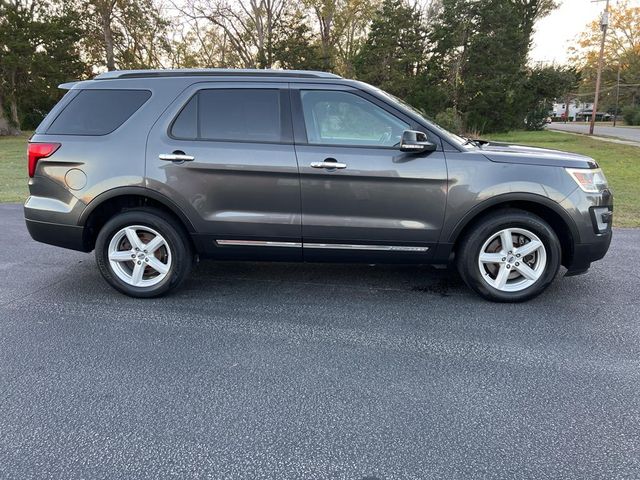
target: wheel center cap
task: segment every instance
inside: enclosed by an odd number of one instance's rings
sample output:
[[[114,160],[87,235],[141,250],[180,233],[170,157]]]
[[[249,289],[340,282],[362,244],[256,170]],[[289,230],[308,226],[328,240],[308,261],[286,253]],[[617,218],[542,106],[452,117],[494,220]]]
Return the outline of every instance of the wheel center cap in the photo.
[[[143,253],[139,253],[138,256],[139,259],[141,259],[145,258],[146,255]]]
[[[513,263],[515,261],[515,257],[513,256],[509,256],[508,259],[508,263]]]

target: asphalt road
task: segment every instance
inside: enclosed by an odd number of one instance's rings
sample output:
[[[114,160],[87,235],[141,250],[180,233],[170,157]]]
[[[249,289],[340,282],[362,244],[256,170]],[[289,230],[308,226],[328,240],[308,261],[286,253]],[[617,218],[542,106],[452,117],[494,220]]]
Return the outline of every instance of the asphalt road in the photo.
[[[542,297],[523,305],[493,305],[472,295],[454,274],[417,266],[322,265],[202,263],[182,290],[167,298],[148,301],[129,299],[110,289],[99,276],[92,256],[32,242],[24,228],[20,206],[0,205],[0,479],[200,478],[243,479],[623,479],[640,477],[640,230],[616,230],[610,254],[586,275],[557,280]]]
[[[609,125],[600,125],[596,123],[594,130],[594,135],[599,136],[614,137],[635,142],[640,142],[640,128],[620,127],[613,127]],[[554,130],[558,130],[570,132],[587,134],[589,130],[589,123],[563,123],[555,122],[548,125],[548,128]]]

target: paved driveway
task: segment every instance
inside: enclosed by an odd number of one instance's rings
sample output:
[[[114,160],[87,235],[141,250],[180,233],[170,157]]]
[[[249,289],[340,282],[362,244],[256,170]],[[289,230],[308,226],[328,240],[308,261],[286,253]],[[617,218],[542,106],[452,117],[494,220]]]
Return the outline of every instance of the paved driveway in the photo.
[[[599,136],[613,137],[636,142],[640,142],[640,127],[636,128],[626,127],[615,127],[595,124],[594,135]],[[548,125],[548,128],[552,130],[557,130],[587,134],[589,130],[589,123],[567,123],[567,124],[555,122]]]
[[[640,255],[640,230],[616,230],[610,254],[587,275],[557,280],[543,297],[523,305],[492,305],[470,294],[454,275],[422,267],[203,263],[180,292],[163,300],[133,300],[115,293],[101,281],[91,256],[31,242],[24,228],[19,207],[2,205],[0,214],[0,479],[90,478],[343,479],[563,479],[616,479],[640,477],[640,282],[637,261]]]

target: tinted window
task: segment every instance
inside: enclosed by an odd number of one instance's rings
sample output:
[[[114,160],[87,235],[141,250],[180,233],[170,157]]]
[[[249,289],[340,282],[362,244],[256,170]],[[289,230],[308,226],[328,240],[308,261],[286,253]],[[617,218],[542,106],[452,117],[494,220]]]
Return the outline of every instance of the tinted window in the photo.
[[[191,99],[183,109],[173,123],[171,131],[173,136],[177,138],[190,139],[195,139],[198,137],[197,124],[197,112],[198,100],[197,96],[191,97]]]
[[[150,91],[142,90],[81,90],[62,111],[47,130],[47,134],[92,135],[104,135],[112,132],[125,122],[140,106],[146,102],[151,95]]]
[[[301,96],[308,142],[314,144],[353,145],[360,146],[380,146],[393,147],[399,143],[404,130],[409,129],[409,125],[371,102],[357,95],[351,93],[338,91],[302,91]]]
[[[234,141],[279,142],[282,137],[281,132],[282,128],[280,98],[280,91],[276,89],[212,89],[201,91],[188,102],[173,123],[171,133],[175,138]]]

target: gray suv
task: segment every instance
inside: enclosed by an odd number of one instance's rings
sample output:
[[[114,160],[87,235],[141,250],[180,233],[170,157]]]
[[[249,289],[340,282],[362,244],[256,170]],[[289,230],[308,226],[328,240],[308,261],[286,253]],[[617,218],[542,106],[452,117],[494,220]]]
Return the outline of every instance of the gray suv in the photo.
[[[552,282],[562,264],[568,269],[567,276],[582,273],[605,254],[610,244],[613,200],[604,175],[594,160],[577,154],[461,138],[437,126],[404,102],[370,85],[319,71],[215,70],[119,71],[104,73],[91,80],[61,85],[69,91],[38,127],[28,146],[30,196],[24,206],[27,227],[34,240],[95,254],[100,273],[116,290],[135,297],[156,297],[181,284],[197,258],[299,261],[440,264],[455,263],[465,283],[482,296],[493,301],[523,301],[538,295]]]

